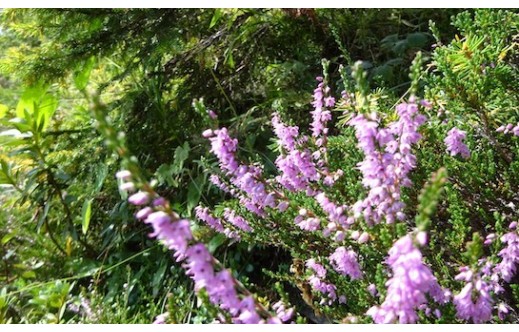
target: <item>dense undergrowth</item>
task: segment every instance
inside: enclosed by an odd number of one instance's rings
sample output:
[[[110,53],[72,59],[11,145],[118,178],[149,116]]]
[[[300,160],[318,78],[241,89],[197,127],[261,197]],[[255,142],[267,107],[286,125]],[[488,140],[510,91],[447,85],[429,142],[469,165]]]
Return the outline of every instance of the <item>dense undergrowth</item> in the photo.
[[[519,259],[518,211],[519,161],[519,16],[515,10],[234,10],[25,10],[13,9],[0,12],[0,102],[1,202],[0,221],[0,322],[5,323],[208,323],[212,322],[383,323],[518,322],[519,293],[517,270]]]

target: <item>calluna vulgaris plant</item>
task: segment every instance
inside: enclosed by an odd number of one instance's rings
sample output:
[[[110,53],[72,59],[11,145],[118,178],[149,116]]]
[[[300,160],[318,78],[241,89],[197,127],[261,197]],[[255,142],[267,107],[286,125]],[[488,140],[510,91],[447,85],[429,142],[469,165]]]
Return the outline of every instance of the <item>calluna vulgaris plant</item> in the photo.
[[[445,116],[434,103],[412,95],[389,109],[371,103],[363,82],[363,74],[359,63],[352,70],[358,87],[353,91],[343,91],[337,100],[329,85],[325,62],[325,76],[317,78],[317,87],[314,91],[308,135],[300,127],[287,124],[280,113],[272,113],[271,124],[279,154],[274,162],[275,172],[266,169],[261,163],[246,161],[240,154],[239,143],[230,128],[218,127],[216,112],[208,111],[208,116],[215,125],[203,132],[219,165],[210,175],[210,181],[226,195],[227,199],[215,208],[196,206],[195,213],[197,219],[233,242],[255,243],[277,247],[289,252],[293,260],[290,270],[279,274],[299,289],[306,306],[311,308],[317,317],[351,322],[400,323],[433,322],[447,319],[478,323],[506,320],[515,309],[507,300],[510,296],[509,284],[515,277],[519,260],[519,238],[516,221],[511,222],[508,231],[498,227],[481,242],[477,236],[467,244],[464,263],[454,260],[440,266],[435,251],[443,240],[434,223],[440,221],[435,214],[442,198],[442,191],[451,182],[441,164],[427,183],[414,175],[421,164],[417,151],[431,144],[442,147],[441,153],[448,157],[448,165],[468,163],[473,156],[466,142],[473,133],[452,126],[439,137],[430,135],[431,128],[445,128],[445,120],[438,126],[437,117]],[[196,237],[190,221],[178,215],[164,197],[160,197],[141,173],[137,164],[124,145],[124,136],[116,134],[102,114],[102,104],[97,102],[95,108],[100,130],[107,136],[108,144],[122,156],[125,169],[117,174],[121,190],[131,192],[128,201],[139,208],[134,217],[151,226],[150,236],[158,239],[169,249],[194,282],[194,291],[206,296],[219,311],[215,321],[239,323],[277,323],[297,321],[302,313],[280,291],[270,310],[264,299],[250,293],[231,270],[225,268]],[[358,152],[348,154],[356,165],[354,169],[338,168],[336,147],[340,140],[354,142]],[[412,67],[413,93],[420,73],[420,62],[418,58]],[[344,128],[332,128],[333,112],[346,119]],[[493,131],[517,134],[517,126],[504,125]],[[360,181],[356,195],[344,195],[344,186],[353,186]],[[156,318],[158,323],[167,322],[167,313]]]

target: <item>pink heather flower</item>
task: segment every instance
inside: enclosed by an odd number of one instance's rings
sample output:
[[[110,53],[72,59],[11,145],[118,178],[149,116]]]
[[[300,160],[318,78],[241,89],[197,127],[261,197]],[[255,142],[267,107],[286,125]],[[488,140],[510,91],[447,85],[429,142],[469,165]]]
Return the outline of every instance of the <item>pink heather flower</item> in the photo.
[[[200,243],[191,246],[186,252],[187,272],[195,282],[195,289],[198,290],[205,288],[211,301],[229,312],[233,317],[234,323],[252,323],[256,324],[262,322],[261,318],[256,312],[254,299],[250,296],[243,299],[240,299],[234,286],[234,280],[231,274],[228,270],[223,270],[219,272],[215,272],[212,264],[212,257],[205,246]]]
[[[289,191],[295,191],[308,190],[310,182],[314,182],[320,179],[320,175],[317,170],[309,150],[305,149],[304,151],[294,150],[291,151],[287,154],[278,156],[275,163],[281,174],[275,179]]]
[[[369,238],[369,234],[367,232],[363,232],[359,237],[357,241],[358,241],[359,244],[363,244],[367,242],[368,242]]]
[[[216,120],[218,116],[217,115],[213,110],[208,110],[208,114],[210,118],[214,120],[215,118]]]
[[[140,191],[136,193],[129,197],[128,201],[132,204],[135,205],[143,205],[148,203],[149,201],[149,194],[145,192]]]
[[[328,301],[324,300],[323,304],[326,303],[330,304],[337,299],[336,286],[330,283],[323,281],[326,276],[327,272],[323,265],[316,262],[315,259],[310,259],[306,261],[306,266],[314,272],[313,274],[309,276],[308,281],[313,290],[321,293],[327,297]]]
[[[272,125],[274,129],[274,132],[278,138],[281,146],[290,151],[294,150],[298,144],[297,140],[299,133],[299,128],[296,126],[287,126],[281,121],[278,113],[274,113],[272,116]]]
[[[466,137],[466,132],[458,129],[455,127],[448,132],[447,136],[444,141],[447,147],[447,152],[450,152],[450,156],[455,156],[459,154],[466,159],[470,157],[470,151],[467,146],[462,142]]]
[[[123,191],[128,192],[133,191],[135,190],[135,186],[133,182],[125,182],[127,183],[122,183],[119,187],[120,190]]]
[[[509,312],[510,307],[506,304],[504,303],[500,303],[498,306],[498,316],[500,320],[504,320],[506,316]]]
[[[342,231],[338,231],[335,233],[334,240],[337,242],[342,242],[345,238],[345,233]]]
[[[188,247],[189,241],[193,239],[188,219],[171,222],[169,217],[162,211],[158,211],[149,215],[145,222],[151,224],[154,230],[154,232],[150,234],[150,237],[157,237],[158,240],[164,243],[167,248],[174,251],[178,261],[183,260],[186,251]]]
[[[127,170],[122,170],[116,173],[116,178],[119,179],[124,180],[126,181],[131,179],[131,172]]]
[[[235,156],[238,145],[238,141],[230,137],[225,127],[214,131],[216,136],[210,137],[211,145],[211,150],[218,158],[220,162],[220,169],[225,172],[230,179],[231,184],[240,190],[242,193],[233,193],[240,199],[240,203],[250,211],[260,216],[265,216],[264,207],[270,207],[274,208],[277,205],[274,193],[268,193],[262,180],[262,169],[254,165],[244,165],[239,163]],[[232,189],[228,192],[232,193]]]
[[[417,242],[422,246],[424,246],[427,242],[427,233],[423,231],[421,231],[417,233],[416,238]]]
[[[327,122],[331,120],[331,112],[325,108],[328,107],[333,107],[335,103],[334,97],[326,97],[326,100],[324,96],[329,94],[329,88],[325,86],[324,82],[321,80],[317,87],[314,91],[314,101],[311,103],[314,107],[314,111],[311,112],[313,118],[313,122],[311,124],[312,132],[312,136],[317,137],[321,135],[326,127]]]
[[[224,212],[224,216],[227,221],[241,230],[247,232],[251,232],[252,230],[247,221],[242,217],[238,215],[237,215],[235,211],[225,207]]]
[[[220,168],[229,176],[231,184],[237,188],[242,192],[236,195],[240,199],[240,203],[253,213],[261,216],[265,216],[264,207],[270,207],[274,208],[277,205],[274,193],[267,192],[265,185],[261,180],[262,174],[262,169],[254,165],[241,165],[235,157],[238,141],[230,137],[225,127],[214,131],[215,136],[209,138],[212,147],[211,151],[216,155],[220,162]]]
[[[328,304],[330,304],[337,300],[336,287],[336,286],[330,283],[328,283],[324,281],[320,278],[315,275],[311,275],[308,280],[309,283],[312,289],[317,292],[321,293],[329,299],[321,301],[321,305]]]
[[[376,285],[374,284],[370,284],[367,289],[372,296],[374,297],[376,296],[378,292],[377,293]]]
[[[420,103],[422,106],[428,109],[432,109],[432,105],[433,106],[431,102],[427,100],[421,100]]]
[[[161,197],[160,197],[153,199],[152,205],[155,207],[163,206],[167,203],[166,202],[165,198]]]
[[[315,231],[319,229],[320,227],[320,220],[317,218],[312,217],[308,217],[308,218],[301,215],[298,215],[294,220],[294,221],[301,229],[309,231]]]
[[[198,219],[203,221],[207,223],[207,225],[218,232],[222,233],[224,232],[224,228],[222,224],[221,220],[215,217],[210,213],[209,208],[205,207],[197,206],[195,209],[195,214]]]
[[[289,206],[289,202],[287,201],[283,201],[278,204],[277,209],[281,212],[282,212],[286,211]]]
[[[501,126],[495,130],[498,132],[502,132],[505,134],[511,133],[516,136],[519,136],[519,123],[516,124],[518,125],[509,124]]]
[[[314,271],[317,277],[321,278],[325,278],[327,273],[327,272],[323,265],[320,264],[315,261],[315,259],[310,259],[306,261],[306,266]]]
[[[237,149],[238,141],[230,137],[226,128],[222,128],[214,131],[215,136],[208,138],[211,142],[211,151],[217,156],[220,161],[220,166],[224,171],[233,172],[237,170],[239,166],[234,154],[236,153]]]
[[[212,183],[216,186],[221,190],[227,193],[233,194],[234,193],[234,189],[229,188],[227,185],[228,184],[223,183],[219,177],[217,175],[213,174],[209,178],[211,182]]]
[[[135,215],[136,218],[140,220],[143,220],[147,218],[149,214],[151,214],[153,211],[153,209],[149,207],[144,207],[144,208],[138,211]]]
[[[277,317],[279,318],[281,322],[285,322],[290,320],[294,315],[295,311],[294,308],[292,308],[286,309],[285,304],[281,301],[277,301],[272,307],[276,312]]]
[[[153,323],[154,324],[164,324],[166,323],[166,319],[169,317],[169,313],[167,312],[162,314],[161,314],[157,316],[156,317]]]
[[[501,262],[496,266],[496,272],[499,273],[506,282],[510,282],[516,273],[517,267],[519,264],[519,236],[515,230],[512,230],[501,237],[501,241],[505,243],[505,247],[500,251],[498,255],[502,258]]]
[[[455,295],[453,301],[455,305],[457,313],[457,317],[467,321],[472,320],[473,323],[478,324],[484,323],[490,320],[492,316],[492,310],[493,302],[490,296],[491,286],[481,278],[479,273],[475,274],[469,269],[465,267],[461,269],[461,273],[457,275],[455,279],[459,280],[463,280],[467,282],[459,294]]]
[[[196,291],[205,288],[211,302],[230,313],[234,321],[240,323],[257,323],[264,322],[256,311],[253,297],[240,298],[235,288],[235,281],[228,269],[215,272],[213,265],[214,258],[209,252],[204,244],[200,243],[190,244],[193,239],[189,221],[184,219],[179,220],[164,211],[155,211],[150,207],[145,207],[135,214],[140,219],[145,219],[145,223],[149,224],[154,230],[149,236],[155,237],[165,245],[168,249],[172,250],[177,261],[185,261],[184,267],[194,282]],[[140,192],[131,196],[129,200],[132,204],[142,205],[148,202],[150,197],[146,192]],[[196,213],[206,219],[211,217],[207,210],[197,206]],[[160,206],[168,204],[164,198],[159,197],[154,200],[155,205]],[[157,316],[155,323],[164,323],[168,313]],[[277,318],[273,317],[268,322],[275,323]],[[218,227],[218,221],[211,220]]]
[[[357,254],[352,250],[348,250],[344,247],[338,247],[334,252],[329,258],[331,264],[336,271],[343,275],[349,276],[353,280],[362,278],[362,274],[359,263],[357,261]]]
[[[496,237],[496,234],[495,233],[491,233],[487,235],[484,242],[484,245],[489,245],[493,242]]]
[[[212,129],[206,129],[204,132],[203,130],[202,137],[207,138],[212,137],[214,134]]]
[[[392,323],[398,320],[401,323],[415,323],[418,319],[417,310],[422,310],[423,305],[427,304],[426,293],[430,294],[435,301],[443,303],[445,299],[443,291],[429,268],[422,262],[422,255],[418,248],[414,247],[413,240],[410,235],[407,235],[397,241],[390,250],[387,262],[390,266],[392,271],[392,277],[386,284],[388,287],[386,297],[384,301],[379,307],[375,306],[368,310],[367,315],[370,315],[376,323]]]
[[[348,210],[347,205],[337,205],[333,202],[329,200],[323,192],[321,192],[314,196],[315,199],[319,204],[323,210],[327,215],[329,221],[336,223],[345,229],[349,228],[351,226],[348,222],[348,217],[346,214]]]
[[[408,175],[416,166],[416,157],[411,152],[412,145],[417,143],[421,137],[418,131],[419,127],[425,122],[426,118],[418,112],[418,105],[414,103],[402,103],[397,106],[396,110],[399,116],[399,120],[390,124],[388,128],[379,128],[379,124],[375,113],[368,119],[360,113],[347,123],[355,128],[359,148],[364,151],[365,159],[357,165],[363,176],[362,183],[369,191],[367,197],[355,203],[352,207],[355,218],[363,218],[369,225],[378,224],[384,217],[387,223],[392,223],[396,220],[403,220],[405,217],[402,211],[405,205],[400,198],[402,186],[410,186],[411,182]]]
[[[255,309],[255,304],[254,300],[252,296],[248,296],[243,299],[240,304],[240,314],[234,323],[251,324],[257,324],[262,321],[260,317],[257,313]]]

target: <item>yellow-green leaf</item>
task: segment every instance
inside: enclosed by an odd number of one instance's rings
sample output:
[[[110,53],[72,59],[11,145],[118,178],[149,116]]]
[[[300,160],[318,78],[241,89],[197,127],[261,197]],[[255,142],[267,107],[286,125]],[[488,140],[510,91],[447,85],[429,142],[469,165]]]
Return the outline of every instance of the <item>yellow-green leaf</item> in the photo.
[[[90,222],[91,214],[91,205],[92,201],[91,199],[89,200],[85,200],[82,210],[82,230],[83,234],[86,234],[88,230]]]

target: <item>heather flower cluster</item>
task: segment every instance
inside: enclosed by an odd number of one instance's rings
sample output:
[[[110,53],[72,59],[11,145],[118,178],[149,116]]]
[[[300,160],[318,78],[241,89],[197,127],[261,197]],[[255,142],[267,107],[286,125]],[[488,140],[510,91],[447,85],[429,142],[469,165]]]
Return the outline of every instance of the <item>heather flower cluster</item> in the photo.
[[[281,174],[276,177],[277,182],[290,191],[297,191],[306,190],[308,195],[314,194],[310,187],[310,183],[319,180],[321,176],[318,172],[312,157],[312,152],[304,146],[308,139],[306,136],[299,137],[299,132],[298,127],[293,127],[287,126],[279,119],[279,114],[274,113],[272,119],[272,124],[275,133],[278,138],[280,144],[286,152],[277,157],[275,163]]]
[[[505,247],[498,254],[502,259],[500,263],[496,267],[496,271],[506,282],[510,282],[515,275],[519,264],[519,236],[517,233],[517,222],[512,222],[509,227],[511,231],[507,233],[501,237],[501,241],[505,243]]]
[[[225,227],[221,219],[214,216],[211,212],[209,208],[200,206],[195,207],[195,214],[198,219],[204,221],[208,226],[216,231],[225,235],[229,238],[240,239],[239,233],[229,227]]]
[[[357,260],[357,254],[352,250],[348,250],[344,247],[338,247],[334,252],[329,258],[332,265],[335,270],[343,275],[349,276],[353,280],[362,278],[362,272],[359,264]]]
[[[207,292],[210,300],[231,315],[234,323],[258,323],[265,322],[257,311],[257,307],[252,295],[240,297],[236,289],[236,281],[229,270],[223,269],[218,271],[213,257],[209,252],[204,244],[195,242],[191,230],[189,220],[181,219],[169,209],[169,204],[165,199],[149,192],[140,191],[128,197],[129,202],[137,206],[141,206],[141,210],[135,216],[151,226],[153,230],[149,237],[155,237],[165,245],[168,249],[172,250],[178,262],[183,261],[186,272],[195,283],[195,290],[199,291],[203,289]],[[196,212],[200,218],[204,218],[213,228],[219,231],[223,230],[222,222],[211,216],[206,208],[197,207]],[[127,171],[121,171],[117,173],[117,177],[126,183],[131,183],[131,173]],[[276,317],[270,317],[268,322],[277,323],[282,322]],[[156,323],[164,322],[165,315],[157,318]],[[238,216],[231,215],[235,220]],[[125,189],[129,186],[121,186]],[[151,206],[144,206],[151,203]]]
[[[244,165],[239,163],[235,155],[237,151],[238,140],[230,137],[226,128],[222,128],[213,131],[209,129],[202,136],[209,138],[211,145],[211,151],[218,157],[221,170],[228,176],[231,183],[242,192],[238,194],[241,203],[252,212],[261,216],[265,216],[265,207],[275,208],[276,204],[276,198],[274,193],[268,193],[265,184],[261,181],[262,173],[260,167],[253,165]]]
[[[444,303],[446,300],[446,296],[431,271],[429,267],[424,264],[422,254],[415,244],[411,235],[407,235],[397,241],[390,250],[387,262],[391,268],[392,272],[392,278],[387,281],[386,286],[388,286],[386,298],[380,306],[375,306],[369,309],[367,314],[372,317],[375,323],[393,323],[397,321],[401,323],[416,323],[418,319],[417,310],[423,310],[427,308],[428,301],[426,295],[430,295],[437,303]],[[416,237],[415,241],[422,245],[426,244],[426,237],[425,233],[418,233]]]
[[[434,133],[446,123],[443,118],[451,113],[431,112],[433,103],[413,97],[398,102],[393,110],[377,111],[392,100],[370,95],[368,86],[363,87],[361,72],[358,67],[351,73],[357,88],[336,101],[325,77],[318,77],[311,104],[309,132],[305,133],[280,113],[273,113],[270,124],[275,135],[277,156],[272,158],[275,169],[239,159],[238,141],[226,127],[207,129],[201,135],[210,142],[212,152],[218,161],[219,171],[209,177],[210,182],[233,198],[213,209],[201,206],[195,208],[195,216],[214,231],[225,235],[230,239],[219,245],[237,246],[241,256],[246,250],[256,251],[249,261],[268,262],[268,268],[260,271],[255,264],[239,270],[250,280],[272,280],[273,288],[283,299],[272,306],[276,314],[271,314],[260,304],[274,292],[261,297],[250,294],[192,233],[189,221],[172,212],[168,202],[149,187],[133,184],[131,172],[123,171],[116,176],[122,181],[121,190],[135,192],[127,200],[141,209],[134,215],[152,228],[151,235],[169,247],[194,283],[194,291],[203,293],[226,314],[217,316],[219,321],[241,323],[274,323],[289,322],[297,315],[297,321],[404,323],[456,321],[480,323],[517,318],[510,299],[516,290],[505,285],[515,280],[519,263],[519,235],[516,222],[511,223],[508,231],[502,231],[501,223],[491,224],[482,210],[489,204],[495,220],[507,220],[516,216],[514,184],[502,173],[503,163],[493,167],[488,163],[511,159],[517,155],[511,147],[500,144],[498,154],[472,154],[474,162],[463,167],[453,158],[431,158],[418,161],[416,156],[429,156],[443,143],[449,155],[471,158],[466,132],[454,127],[439,139]],[[491,174],[485,180],[489,187],[479,193],[472,193],[474,182],[466,171]],[[496,132],[519,135],[519,124],[501,126]],[[470,141],[476,152],[486,145],[477,140],[493,138],[480,134]],[[289,307],[294,299],[307,303],[300,313]],[[421,129],[427,121],[426,114],[432,118],[427,124],[430,141],[423,141]],[[332,111],[344,111],[332,132]],[[488,193],[497,188],[507,195],[489,200]],[[447,104],[441,94],[431,98],[441,106]],[[351,86],[347,72],[340,71],[346,86]],[[501,215],[498,208],[501,201],[510,203]],[[410,92],[416,94],[418,69]],[[166,322],[167,315],[159,315],[156,322]],[[257,257],[267,251],[277,256]],[[217,119],[216,113],[209,111],[207,117]],[[468,232],[473,233],[472,241],[466,243]],[[489,113],[490,123],[500,122]],[[341,132],[335,138],[328,135],[334,131]],[[516,165],[512,161],[510,174]],[[433,169],[438,171],[428,179]]]
[[[416,167],[416,157],[411,151],[413,145],[420,141],[421,135],[418,131],[419,127],[425,122],[426,118],[418,112],[419,108],[415,102],[399,104],[396,108],[399,120],[391,124],[386,128],[381,128],[379,119],[375,113],[369,116],[359,114],[350,120],[348,124],[355,128],[359,148],[364,152],[365,159],[357,165],[363,176],[362,183],[369,191],[367,197],[355,203],[352,208],[356,218],[362,217],[370,224],[379,224],[384,218],[387,223],[392,223],[398,220],[404,220],[405,216],[402,211],[405,205],[401,200],[401,186],[411,186],[411,182],[408,176],[409,172]]]
[[[324,192],[320,192],[313,198],[318,202],[320,206],[326,214],[329,222],[324,232],[324,235],[327,236],[336,230],[335,237],[339,242],[343,240],[345,235],[343,230],[347,229],[354,223],[354,219],[347,216],[348,208],[346,205],[338,205],[330,200],[325,194]]]
[[[311,112],[313,120],[311,124],[312,132],[312,136],[317,137],[323,135],[327,135],[328,131],[326,124],[332,119],[331,112],[326,108],[328,107],[332,108],[335,104],[335,100],[330,94],[330,89],[327,85],[326,87],[323,77],[317,77],[318,85],[314,92],[313,96],[314,100],[312,104],[315,110]],[[318,147],[324,144],[317,143]]]
[[[515,124],[517,125],[510,124],[504,125],[496,129],[497,132],[501,132],[505,134],[511,133],[512,134],[516,136],[519,136],[519,123]]]
[[[456,308],[458,318],[478,324],[484,323],[490,320],[492,316],[493,301],[490,294],[493,286],[487,281],[485,281],[481,272],[474,273],[472,270],[467,267],[462,267],[459,274],[454,279],[465,281],[466,283],[460,293],[454,296],[453,301]]]
[[[444,141],[447,147],[447,152],[449,152],[451,156],[461,155],[462,157],[466,159],[470,157],[470,151],[468,147],[462,142],[466,137],[466,132],[462,131],[455,127],[448,132],[447,136]]]
[[[330,305],[337,300],[337,289],[335,285],[323,280],[326,278],[327,272],[323,265],[315,261],[315,259],[309,259],[306,263],[306,267],[310,269],[313,273],[307,279],[312,289],[317,292],[321,293],[325,296],[321,302],[322,305],[326,304]]]

